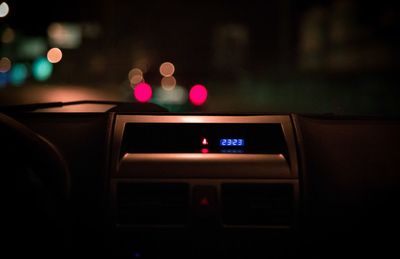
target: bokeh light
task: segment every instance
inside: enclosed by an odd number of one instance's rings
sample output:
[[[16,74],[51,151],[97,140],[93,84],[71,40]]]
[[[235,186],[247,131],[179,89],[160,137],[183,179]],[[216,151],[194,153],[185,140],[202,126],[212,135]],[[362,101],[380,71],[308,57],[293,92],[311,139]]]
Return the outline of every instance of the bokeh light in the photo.
[[[166,62],[162,63],[159,70],[160,70],[160,74],[165,77],[170,77],[174,74],[175,70],[175,69],[174,65],[170,62]]]
[[[10,59],[6,57],[2,57],[0,60],[0,73],[4,73],[8,72],[11,68],[11,63]]]
[[[130,70],[128,74],[128,78],[132,86],[136,85],[142,82],[143,80],[143,71],[141,69],[137,68],[134,68]]]
[[[18,63],[14,65],[13,66],[10,72],[10,82],[12,85],[19,86],[24,83],[27,78],[28,74],[28,70],[26,66],[27,65],[21,64],[23,63]]]
[[[14,41],[15,37],[15,33],[13,29],[9,27],[7,27],[4,31],[2,35],[1,41],[3,42],[1,43],[7,44],[12,43]]]
[[[9,7],[7,3],[6,2],[2,2],[0,5],[0,18],[7,16],[9,12]]]
[[[32,66],[32,73],[34,78],[39,81],[44,81],[50,78],[51,75],[53,71],[53,64],[48,61],[49,60],[44,57],[40,57],[35,60]]]
[[[202,105],[206,102],[208,93],[206,87],[200,84],[196,84],[198,85],[195,85],[190,89],[189,96],[191,103],[197,106],[201,106]]]
[[[65,49],[75,49],[79,47],[81,43],[82,39],[82,29],[79,24],[69,23],[53,23],[49,26],[47,31],[50,45],[59,47]]]
[[[137,101],[142,102],[149,102],[152,96],[152,89],[150,85],[146,83],[142,82],[141,82],[134,87],[134,96]]]
[[[176,81],[175,77],[171,76],[169,77],[163,77],[161,81],[161,85],[164,90],[169,91],[173,90],[176,86]]]
[[[186,88],[179,85],[175,85],[177,86],[173,89],[168,91],[165,90],[161,87],[155,89],[154,94],[154,101],[160,104],[175,105],[182,105],[186,103],[188,99],[188,94]]]
[[[58,48],[51,48],[47,53],[47,58],[50,63],[57,63],[61,61],[63,55],[61,50]]]
[[[61,38],[63,35],[61,34],[64,34],[63,26],[59,23],[54,23],[50,24],[47,31],[48,35],[49,38],[52,39],[56,38],[57,39]]]
[[[5,87],[7,85],[8,81],[9,74],[7,73],[0,73],[0,89]]]
[[[45,55],[48,49],[47,44],[48,44],[45,38],[39,37],[24,37],[19,41],[18,42],[17,47],[18,57],[24,60],[33,60],[39,56],[41,56]]]

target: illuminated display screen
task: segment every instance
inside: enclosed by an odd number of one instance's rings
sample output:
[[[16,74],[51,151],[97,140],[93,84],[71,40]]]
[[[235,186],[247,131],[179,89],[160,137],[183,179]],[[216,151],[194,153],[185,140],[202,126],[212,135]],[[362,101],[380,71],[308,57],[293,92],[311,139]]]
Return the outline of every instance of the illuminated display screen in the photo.
[[[281,125],[277,123],[275,124],[244,124],[198,123],[128,123],[125,127],[121,150],[121,155],[128,153],[227,153],[250,154],[287,154],[287,149],[286,144]]]
[[[245,145],[244,139],[240,138],[223,138],[221,139],[220,140],[219,145],[223,147],[229,147],[227,146],[236,147],[244,147]]]

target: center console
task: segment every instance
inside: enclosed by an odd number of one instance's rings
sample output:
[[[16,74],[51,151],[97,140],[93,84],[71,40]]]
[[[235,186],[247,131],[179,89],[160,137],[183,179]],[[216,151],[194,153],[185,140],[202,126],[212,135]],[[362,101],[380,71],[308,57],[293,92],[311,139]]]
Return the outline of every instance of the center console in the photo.
[[[280,252],[286,246],[290,246],[290,236],[296,231],[299,202],[299,185],[298,166],[295,142],[292,124],[289,116],[211,116],[201,115],[187,116],[117,115],[113,135],[111,162],[111,188],[115,250],[115,255],[140,258],[182,257],[190,258],[230,256],[244,256],[262,252],[269,255]]]

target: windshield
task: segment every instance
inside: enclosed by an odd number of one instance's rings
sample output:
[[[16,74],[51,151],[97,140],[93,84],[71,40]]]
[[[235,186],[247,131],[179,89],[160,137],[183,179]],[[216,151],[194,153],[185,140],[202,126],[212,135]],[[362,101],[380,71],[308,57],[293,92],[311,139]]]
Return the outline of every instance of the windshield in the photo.
[[[276,0],[272,1],[229,1],[225,0],[203,1],[120,1],[114,0],[0,1],[0,101],[2,105],[10,104],[86,100],[115,100],[129,102],[153,102],[176,112],[201,111],[207,112],[324,113],[351,115],[400,115],[398,81],[400,28],[399,19],[399,5],[385,1],[374,2],[333,0],[317,1]]]

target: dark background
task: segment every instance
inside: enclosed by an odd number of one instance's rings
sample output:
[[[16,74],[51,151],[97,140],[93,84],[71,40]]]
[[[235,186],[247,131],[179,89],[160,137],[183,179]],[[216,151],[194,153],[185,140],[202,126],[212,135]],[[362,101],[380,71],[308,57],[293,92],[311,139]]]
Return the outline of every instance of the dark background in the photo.
[[[145,66],[144,78],[154,89],[160,86],[161,76],[158,71],[160,64],[168,60],[175,65],[175,76],[177,83],[187,91],[194,85],[199,83],[206,86],[209,94],[207,102],[202,107],[194,107],[187,101],[179,103],[165,103],[162,98],[153,95],[152,101],[175,111],[189,111],[196,110],[216,112],[289,112],[388,115],[398,115],[400,111],[397,101],[400,96],[398,88],[399,52],[399,4],[388,1],[373,2],[336,0],[318,1],[210,1],[115,1],[109,0],[91,1],[8,1],[10,13],[0,20],[0,34],[10,27],[16,35],[12,42],[1,42],[0,56],[9,58],[14,63],[25,63],[29,70],[35,57],[20,57],[18,45],[32,38],[41,38],[46,44],[46,51],[53,46],[47,37],[48,27],[55,22],[77,25],[81,30],[81,41],[78,47],[71,49],[63,49],[63,60],[55,65],[49,80],[39,82],[29,73],[23,84],[16,86],[4,80],[0,82],[0,103],[5,104],[80,99],[114,99],[126,101],[134,101],[127,73],[134,67]],[[84,95],[72,94],[82,89],[90,89]],[[45,94],[61,87],[62,93]]]

